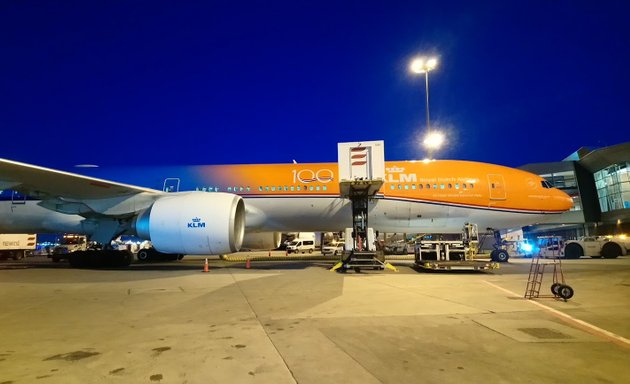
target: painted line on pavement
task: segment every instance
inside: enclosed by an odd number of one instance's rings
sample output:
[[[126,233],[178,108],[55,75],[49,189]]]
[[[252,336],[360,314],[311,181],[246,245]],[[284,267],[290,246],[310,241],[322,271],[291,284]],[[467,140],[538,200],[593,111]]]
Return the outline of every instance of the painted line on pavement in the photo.
[[[621,336],[574,317],[536,301],[532,300],[528,300],[526,301],[544,309],[559,318],[601,338],[611,341],[618,345],[628,348],[630,348],[630,340],[627,339]],[[522,297],[522,296],[488,281],[483,281],[487,284],[497,289],[516,297]]]

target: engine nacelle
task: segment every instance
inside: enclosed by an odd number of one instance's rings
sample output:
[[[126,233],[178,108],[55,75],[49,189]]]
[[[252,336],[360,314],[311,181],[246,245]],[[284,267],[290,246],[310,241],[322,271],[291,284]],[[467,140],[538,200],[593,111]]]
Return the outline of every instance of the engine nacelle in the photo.
[[[212,254],[221,254],[237,252],[241,247],[244,235],[245,221],[245,206],[241,197],[233,194],[223,193],[193,192],[182,192],[169,194],[155,201],[150,208],[140,214],[135,221],[135,230],[139,237],[151,241],[154,248],[164,253],[195,254],[199,255]]]
[[[252,249],[259,250],[266,250],[275,249],[279,247],[281,239],[281,232],[261,232],[259,233],[246,233],[243,240],[242,248]]]

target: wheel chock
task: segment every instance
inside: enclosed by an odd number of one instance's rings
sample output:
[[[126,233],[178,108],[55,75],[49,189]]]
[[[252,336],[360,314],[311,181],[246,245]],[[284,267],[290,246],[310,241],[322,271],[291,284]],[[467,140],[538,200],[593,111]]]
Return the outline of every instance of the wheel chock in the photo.
[[[397,268],[389,263],[387,262],[388,263],[384,263],[384,265],[386,268],[391,270],[395,272],[399,272],[398,268]]]
[[[343,266],[343,262],[341,261],[339,262],[333,266],[330,270],[331,272],[335,272],[335,271]]]

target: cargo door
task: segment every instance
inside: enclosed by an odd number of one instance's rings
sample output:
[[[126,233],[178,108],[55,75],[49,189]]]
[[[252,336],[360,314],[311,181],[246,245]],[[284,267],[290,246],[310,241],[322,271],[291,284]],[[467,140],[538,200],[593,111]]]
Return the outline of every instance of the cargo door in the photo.
[[[489,196],[490,200],[506,200],[506,195],[505,184],[503,176],[499,174],[488,174],[489,190]]]

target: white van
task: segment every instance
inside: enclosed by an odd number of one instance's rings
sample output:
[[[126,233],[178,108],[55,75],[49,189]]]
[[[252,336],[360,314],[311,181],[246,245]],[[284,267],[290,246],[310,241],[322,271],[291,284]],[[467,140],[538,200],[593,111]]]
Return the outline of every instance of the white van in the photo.
[[[312,253],[315,248],[314,240],[310,239],[296,239],[289,244],[286,249],[288,253],[306,253],[304,252]]]

